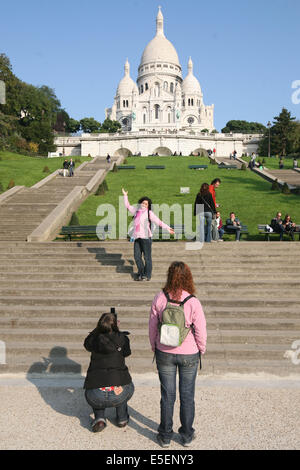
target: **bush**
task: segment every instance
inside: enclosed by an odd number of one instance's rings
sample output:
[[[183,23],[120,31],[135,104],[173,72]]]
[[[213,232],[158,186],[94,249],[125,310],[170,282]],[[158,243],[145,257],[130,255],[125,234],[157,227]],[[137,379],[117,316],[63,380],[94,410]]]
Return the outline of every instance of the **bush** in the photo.
[[[14,180],[11,179],[8,184],[7,188],[8,190],[14,187],[15,185],[15,184]]]
[[[105,193],[105,188],[103,183],[101,183],[98,188],[95,194],[97,196],[106,194]]]
[[[126,158],[125,158],[123,162],[123,164],[128,164],[128,162]]]
[[[76,226],[80,225],[78,217],[76,213],[77,212],[73,212],[71,218],[70,223],[69,221],[69,226]]]
[[[241,167],[241,170],[246,171],[247,169],[246,165],[244,162]]]
[[[51,171],[50,170],[48,166],[45,166],[43,170],[43,172],[47,173]]]
[[[279,191],[280,190],[280,186],[277,179],[274,180],[276,181],[273,181],[271,188],[271,190]]]
[[[282,193],[285,194],[290,194],[291,192],[287,184],[288,183],[284,183],[283,187],[282,188]]]

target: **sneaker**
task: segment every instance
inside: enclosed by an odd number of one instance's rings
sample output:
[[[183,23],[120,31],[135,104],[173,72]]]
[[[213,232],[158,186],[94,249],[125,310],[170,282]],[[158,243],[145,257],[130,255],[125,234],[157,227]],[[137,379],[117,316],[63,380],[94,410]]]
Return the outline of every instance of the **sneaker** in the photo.
[[[158,433],[157,438],[158,444],[163,448],[168,448],[170,445],[170,440],[164,438],[159,434]]]
[[[218,242],[223,242],[225,240],[221,239],[218,239]]]
[[[119,428],[123,428],[127,426],[128,422],[129,421],[124,421],[126,422],[118,422],[117,425]]]
[[[103,431],[105,429],[106,425],[107,424],[103,421],[101,420],[97,422],[92,426],[92,430],[94,433]]]
[[[195,439],[196,437],[195,432],[189,440],[186,440],[182,435],[181,438],[181,442],[184,447],[189,447]]]
[[[134,280],[137,281],[143,281],[143,277],[138,275]]]

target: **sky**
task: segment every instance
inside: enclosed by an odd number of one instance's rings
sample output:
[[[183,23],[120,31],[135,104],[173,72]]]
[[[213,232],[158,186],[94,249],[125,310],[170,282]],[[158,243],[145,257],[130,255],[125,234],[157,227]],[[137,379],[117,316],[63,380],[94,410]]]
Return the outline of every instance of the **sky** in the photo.
[[[105,117],[105,108],[112,106],[118,84],[124,74],[124,62],[129,59],[131,77],[136,81],[138,68],[144,48],[155,35],[155,22],[159,4],[162,8],[165,35],[173,44],[178,54],[184,77],[187,73],[187,63],[190,55],[194,64],[194,73],[201,85],[205,105],[215,104],[215,128],[220,131],[229,120],[236,119],[259,122],[265,124],[279,114],[284,106],[300,121],[300,0],[215,0],[208,2],[197,0],[89,0],[15,0],[0,4],[0,53],[4,53],[10,58],[14,74],[22,80],[37,86],[46,85],[54,90],[64,109],[75,119],[91,116],[102,123]]]

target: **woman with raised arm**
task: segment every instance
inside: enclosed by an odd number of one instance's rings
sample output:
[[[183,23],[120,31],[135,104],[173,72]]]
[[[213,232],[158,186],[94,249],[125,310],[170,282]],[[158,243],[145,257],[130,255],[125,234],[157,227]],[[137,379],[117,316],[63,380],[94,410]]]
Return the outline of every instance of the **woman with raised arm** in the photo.
[[[124,203],[126,208],[134,217],[134,230],[133,234],[134,244],[134,258],[138,269],[138,273],[135,279],[137,281],[141,281],[145,280],[150,281],[152,274],[152,239],[151,222],[169,231],[170,234],[174,234],[174,230],[158,218],[151,209],[152,201],[147,197],[143,197],[139,199],[137,208],[130,205],[128,198],[128,191],[125,191],[122,187],[122,191],[124,196]]]

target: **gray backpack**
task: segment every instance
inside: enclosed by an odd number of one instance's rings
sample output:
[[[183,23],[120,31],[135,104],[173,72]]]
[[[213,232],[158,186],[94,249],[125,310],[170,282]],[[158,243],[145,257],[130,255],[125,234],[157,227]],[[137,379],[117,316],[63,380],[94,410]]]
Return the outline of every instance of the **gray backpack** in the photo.
[[[161,321],[159,325],[160,343],[167,346],[176,347],[181,345],[187,336],[189,332],[194,329],[192,327],[186,328],[185,323],[184,304],[195,295],[190,295],[180,302],[170,299],[168,294],[165,294],[168,301],[166,307],[162,313]],[[178,305],[171,305],[176,304]]]

